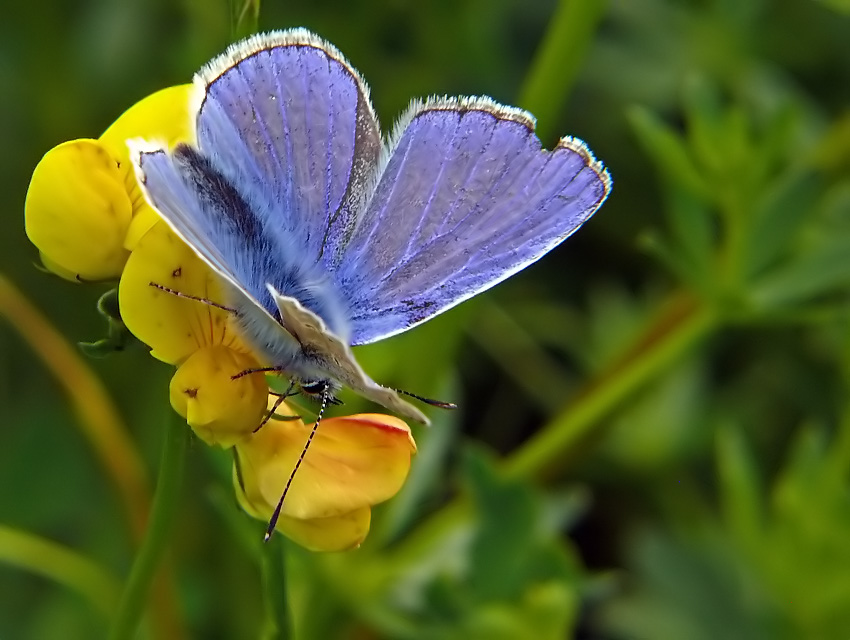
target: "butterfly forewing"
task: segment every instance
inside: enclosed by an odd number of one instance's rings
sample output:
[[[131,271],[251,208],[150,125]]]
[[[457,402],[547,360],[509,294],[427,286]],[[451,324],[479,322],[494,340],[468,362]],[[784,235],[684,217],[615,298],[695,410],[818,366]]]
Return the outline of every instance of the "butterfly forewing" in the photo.
[[[279,235],[284,247],[295,246],[304,261],[324,259],[328,267],[339,253],[339,246],[352,230],[357,208],[363,200],[365,187],[380,154],[380,136],[365,84],[335,48],[303,29],[251,40],[216,60],[199,73],[197,80],[205,88],[197,119],[197,144],[229,181],[240,186],[262,223]]]
[[[176,153],[142,151],[137,162],[147,197],[174,229],[213,268],[272,315],[275,307],[265,288],[268,282],[292,296],[309,289],[315,290],[315,300],[301,300],[320,315],[333,306],[325,320],[339,329],[347,328],[334,292],[319,285],[352,231],[366,184],[372,179],[380,150],[380,136],[365,84],[337,50],[309,32],[300,29],[251,38],[232,47],[201,70],[194,80],[200,96],[196,118],[197,150],[187,146],[185,155],[201,162],[183,163]],[[235,211],[228,200],[215,199],[221,194],[234,195],[240,205]]]
[[[181,237],[218,272],[231,274],[226,278],[234,284],[238,284],[235,280],[225,258],[229,253],[228,248],[222,245],[210,230],[210,224],[203,228],[194,222],[198,219],[218,217],[215,205],[211,211],[203,211],[203,205],[198,196],[198,183],[193,180],[189,172],[182,170],[175,165],[174,157],[162,149],[146,151],[141,150],[136,161],[140,177],[140,181],[147,199],[156,210],[162,213]]]
[[[346,250],[338,275],[341,289],[347,291],[352,310],[352,344],[367,343],[404,331],[492,286],[541,257],[577,229],[602,204],[610,188],[609,176],[580,141],[565,139],[552,151],[542,150],[529,115],[482,99],[447,99],[415,106],[392,151],[374,194]]]

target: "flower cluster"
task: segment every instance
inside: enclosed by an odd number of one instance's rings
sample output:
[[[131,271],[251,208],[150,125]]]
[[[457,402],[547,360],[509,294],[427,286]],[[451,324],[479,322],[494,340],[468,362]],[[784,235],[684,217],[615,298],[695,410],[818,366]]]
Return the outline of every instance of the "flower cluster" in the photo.
[[[271,419],[257,431],[274,400],[262,374],[233,377],[240,372],[262,366],[233,329],[232,312],[209,303],[222,300],[220,283],[214,273],[167,226],[145,200],[136,179],[126,141],[143,137],[172,145],[191,138],[188,108],[191,86],[185,85],[159,91],[130,108],[98,139],[71,140],[50,150],[36,167],[27,195],[25,213],[27,235],[39,250],[44,266],[58,275],[76,281],[119,280],[119,304],[123,321],[132,333],[151,348],[151,355],[178,368],[170,383],[170,403],[206,444],[235,449],[234,484],[238,501],[249,515],[268,520],[311,430],[296,415],[287,420]],[[276,528],[310,550],[340,550],[358,546],[369,530],[371,507],[397,493],[407,476],[415,444],[406,423],[388,415],[366,414],[324,419],[287,496]],[[291,408],[282,403],[275,413],[291,414]]]

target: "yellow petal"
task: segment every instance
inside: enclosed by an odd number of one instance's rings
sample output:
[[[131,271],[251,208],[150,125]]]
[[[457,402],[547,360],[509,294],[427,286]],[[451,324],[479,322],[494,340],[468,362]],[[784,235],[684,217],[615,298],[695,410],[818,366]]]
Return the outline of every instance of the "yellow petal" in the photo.
[[[119,284],[119,302],[123,320],[130,331],[143,342],[150,346],[154,357],[170,363],[179,363],[201,347],[209,345],[221,345],[245,351],[228,322],[229,312],[199,301],[189,299],[152,287],[151,282],[185,295],[195,296],[219,303],[224,302],[218,278],[161,220],[140,240],[128,260]]]
[[[39,257],[44,268],[56,275],[62,278],[79,284],[82,281],[76,272],[68,270],[51,260],[49,256],[40,251],[39,252]]]
[[[401,488],[409,470],[411,456],[416,449],[407,424],[395,417],[377,414],[363,414],[344,418],[334,418],[323,420],[292,483],[281,514],[302,520],[335,517],[387,500]],[[289,422],[272,420],[250,438],[237,444],[236,448],[244,490],[250,504],[275,506],[301,452],[312,427],[297,421]]]
[[[131,204],[115,160],[99,142],[94,140],[74,140],[60,145],[50,150],[41,160],[34,171],[27,195],[25,207],[26,232],[30,239],[47,258],[65,272],[70,272],[85,280],[101,280],[115,278],[120,274],[128,255],[123,245],[131,217]]]
[[[120,159],[130,159],[125,143],[127,139],[138,137],[159,141],[171,146],[178,142],[191,140],[193,136],[193,120],[189,112],[191,97],[193,89],[193,84],[184,84],[163,89],[144,98],[125,111],[103,134],[100,139]]]
[[[136,207],[124,241],[124,246],[128,251],[132,251],[137,247],[139,242],[162,218],[151,206],[145,202]]]
[[[265,411],[268,388],[263,375],[249,375],[233,380],[233,376],[247,369],[258,367],[256,361],[246,354],[236,352],[223,346],[209,346],[196,351],[179,367],[170,384],[170,396],[172,407],[185,418],[197,435],[208,444],[228,448],[252,433],[260,424]]]
[[[187,84],[163,89],[139,101],[122,114],[100,137],[101,142],[119,162],[119,168],[127,191],[133,204],[134,215],[150,207],[146,203],[137,184],[127,145],[127,139],[141,138],[170,147],[181,141],[193,140],[193,119],[189,113],[190,103],[193,85]]]

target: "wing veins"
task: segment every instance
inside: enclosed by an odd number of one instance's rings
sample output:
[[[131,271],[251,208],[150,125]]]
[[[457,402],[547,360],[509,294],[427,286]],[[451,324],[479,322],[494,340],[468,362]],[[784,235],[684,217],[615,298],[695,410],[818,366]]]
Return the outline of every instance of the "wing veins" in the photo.
[[[500,175],[490,186],[487,192],[474,202],[469,212],[451,228],[446,231],[434,236],[415,253],[398,265],[379,282],[383,283],[388,280],[400,270],[407,266],[424,252],[457,231],[460,226],[467,220],[482,209],[482,202],[490,197],[520,153],[519,151],[512,159],[507,161]],[[514,177],[513,181],[506,188],[513,187],[522,176],[522,169]],[[535,180],[548,164],[549,157],[538,170]],[[434,290],[439,285],[426,288],[425,292]],[[521,194],[517,193],[509,202],[512,202]],[[438,284],[442,284],[450,278],[445,278]],[[472,175],[473,171],[465,183],[467,184]],[[469,264],[468,259],[464,266]]]
[[[363,249],[358,252],[357,259],[359,263],[364,251],[367,246],[368,247],[376,231],[380,226],[377,221],[381,220],[388,207],[399,181],[395,181],[391,188],[383,206],[379,214],[374,217],[375,223],[364,241],[362,245]],[[404,152],[399,169],[399,173],[402,171],[408,160],[410,150],[412,146],[412,141],[408,145]],[[373,199],[375,194],[373,193]]]
[[[287,107],[280,81],[279,74],[272,74],[274,78],[277,99],[283,127],[283,137],[285,144],[285,149],[287,156],[287,161],[285,169],[281,164],[281,174],[285,170],[287,178],[284,191],[280,196],[284,196],[286,201],[284,205],[287,209],[291,209],[293,197],[293,171],[291,133],[286,107]]]
[[[465,181],[461,191],[465,190],[475,172],[482,157],[484,157],[491,144],[497,129],[499,119],[494,117],[495,125],[491,128],[490,135],[487,142],[476,160],[472,170]],[[481,200],[491,195],[494,188],[502,178],[507,170],[507,166],[511,163],[506,163],[506,167],[503,170],[500,176],[496,179],[488,192],[472,204],[472,209],[475,210],[480,206]],[[446,233],[444,230],[449,217],[448,214],[435,233],[434,239],[441,237]],[[449,232],[455,230],[459,224],[462,224],[473,212],[469,213],[456,223]],[[451,212],[455,211],[453,206]]]
[[[420,232],[423,224],[433,203],[434,198],[444,174],[446,166],[449,162],[450,158],[446,158],[446,162],[441,163],[440,169],[424,209],[421,214],[415,230],[411,235],[405,248],[401,255],[403,260],[408,257],[411,245]],[[448,146],[450,151],[453,142],[454,142],[461,127],[462,120],[462,116],[457,119],[454,131]],[[399,266],[396,266],[382,281],[391,276]]]
[[[325,170],[326,178],[325,201],[325,211],[328,217],[327,224],[320,249],[318,260],[323,255],[324,239],[331,225],[335,212],[331,212],[330,208],[332,184],[332,144],[335,134],[332,101],[328,99],[328,130],[326,150],[326,165]],[[330,64],[330,59],[326,57],[328,76],[328,89],[330,93],[333,86],[333,77]],[[344,201],[345,191],[343,191],[337,211]],[[356,134],[356,121],[355,123],[355,136]],[[355,119],[356,117],[356,105],[355,107]],[[358,93],[358,103],[359,101],[359,91]]]
[[[308,107],[310,99],[310,84],[307,71],[302,69],[301,76],[302,76],[304,92],[304,120],[307,155],[310,160],[309,164],[306,168],[308,179],[312,182],[315,171],[315,159],[311,152],[312,146],[312,142],[310,134],[310,127],[309,116],[310,110]],[[310,240],[311,234],[309,225],[302,225],[306,236],[306,245],[310,247]],[[298,51],[299,58],[303,56],[303,50]],[[302,193],[299,193],[299,200],[303,200]]]
[[[275,148],[274,143],[263,119],[258,117],[255,109],[252,103],[251,108],[254,122],[258,125],[267,143],[267,147],[279,167],[283,166]],[[241,68],[238,66],[233,68],[237,72],[237,76],[246,88],[246,93],[250,93],[250,86]],[[255,154],[249,152],[248,154],[258,171],[259,178],[268,178],[257,162]],[[247,147],[250,141],[243,139],[243,144]],[[233,125],[239,131],[232,119],[228,118]],[[237,134],[238,139],[242,137]]]

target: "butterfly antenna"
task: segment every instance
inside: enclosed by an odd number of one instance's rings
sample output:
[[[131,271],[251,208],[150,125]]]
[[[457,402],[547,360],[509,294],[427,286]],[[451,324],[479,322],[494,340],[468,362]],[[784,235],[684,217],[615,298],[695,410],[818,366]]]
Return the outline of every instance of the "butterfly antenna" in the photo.
[[[149,286],[153,287],[166,293],[182,298],[195,301],[238,315],[238,310],[216,302],[209,299],[197,296],[186,294],[171,288],[159,284],[154,282],[149,282]]]
[[[453,403],[440,401],[423,397],[407,391],[399,389],[392,389],[395,391],[406,396],[411,397],[424,403],[442,409],[453,410],[458,408],[456,404]]]
[[[271,537],[274,531],[282,509],[283,504],[295,476],[304,459],[307,452],[316,433],[318,427],[330,398],[330,392],[326,388],[322,393],[322,402],[321,407],[309,436],[293,469],[288,479],[281,496],[273,513],[270,520],[263,540],[267,542]]]
[[[236,374],[231,376],[231,380],[235,380],[250,374],[261,373],[281,372],[284,370],[280,367],[263,367],[259,368],[246,369]]]

